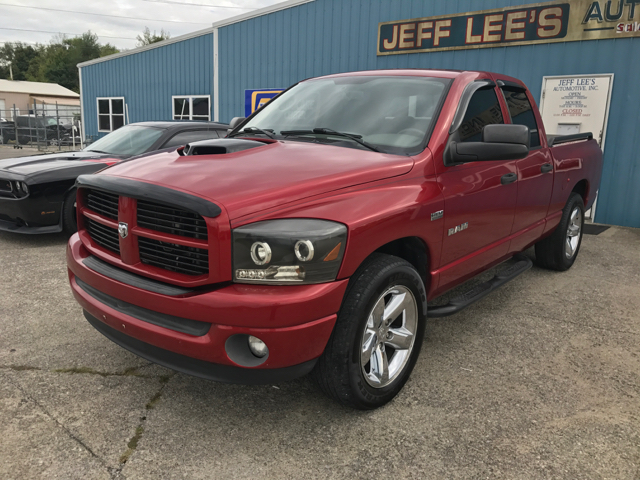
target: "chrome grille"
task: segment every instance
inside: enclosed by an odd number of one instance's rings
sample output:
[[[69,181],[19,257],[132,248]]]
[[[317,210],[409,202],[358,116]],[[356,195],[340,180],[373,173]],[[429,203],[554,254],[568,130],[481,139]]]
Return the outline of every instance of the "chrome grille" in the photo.
[[[143,263],[179,273],[191,275],[202,275],[209,273],[208,250],[184,246],[155,240],[143,237],[138,238],[140,258]]]
[[[185,210],[146,201],[138,200],[137,205],[137,224],[141,227],[169,234],[205,240],[208,238],[206,221],[199,215]]]
[[[118,220],[118,195],[96,190],[89,190],[87,197],[87,206],[95,212],[103,216],[114,220]]]
[[[101,224],[91,219],[87,218],[86,220],[86,224],[88,232],[93,241],[104,248],[119,254],[120,252],[118,231],[115,229]]]

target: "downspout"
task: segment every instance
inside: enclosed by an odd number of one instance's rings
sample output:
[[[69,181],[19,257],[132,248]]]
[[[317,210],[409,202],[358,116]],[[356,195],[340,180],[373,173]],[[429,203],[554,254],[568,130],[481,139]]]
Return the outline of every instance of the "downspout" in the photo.
[[[219,71],[218,67],[219,63],[219,28],[213,28],[213,85],[214,117],[215,122],[220,122],[220,116],[219,101],[220,97],[219,92]]]
[[[82,149],[84,148],[85,136],[85,117],[83,97],[82,73],[82,68],[78,66],[79,76],[80,98],[81,117],[80,121],[81,133],[80,144]]]

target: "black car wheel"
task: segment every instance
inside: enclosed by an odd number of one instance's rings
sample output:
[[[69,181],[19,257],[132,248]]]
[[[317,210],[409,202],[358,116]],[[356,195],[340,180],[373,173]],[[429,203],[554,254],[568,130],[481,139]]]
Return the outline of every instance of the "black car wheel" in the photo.
[[[77,232],[77,222],[76,199],[76,190],[75,188],[66,195],[62,208],[62,223],[63,231],[69,236]]]
[[[403,259],[389,255],[375,254],[355,274],[348,289],[331,337],[312,374],[323,391],[340,403],[358,409],[373,409],[382,406],[393,399],[400,391],[408,379],[418,357],[424,336],[426,315],[426,294],[423,282],[415,268]]]

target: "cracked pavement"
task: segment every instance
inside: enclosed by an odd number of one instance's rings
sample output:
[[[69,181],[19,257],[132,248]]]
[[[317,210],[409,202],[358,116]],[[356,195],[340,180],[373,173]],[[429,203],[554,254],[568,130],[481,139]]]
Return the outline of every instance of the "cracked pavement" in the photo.
[[[21,236],[0,232],[0,425],[0,479],[61,479],[356,478],[387,477],[433,479],[507,478],[512,479],[640,479],[640,230],[613,228],[597,236],[585,236],[579,258],[570,272],[558,273],[534,268],[456,316],[429,321],[422,354],[407,386],[394,402],[374,412],[350,411],[329,401],[308,378],[275,386],[248,386],[216,384],[172,372],[141,359],[110,342],[88,325],[69,290],[65,262],[66,239],[61,235]]]

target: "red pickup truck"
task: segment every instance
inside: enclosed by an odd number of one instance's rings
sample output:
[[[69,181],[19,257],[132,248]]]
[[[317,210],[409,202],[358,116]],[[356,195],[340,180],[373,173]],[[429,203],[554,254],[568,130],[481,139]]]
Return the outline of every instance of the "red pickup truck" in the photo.
[[[110,167],[97,174],[77,178],[78,233],[70,239],[67,254],[71,287],[89,322],[109,339],[144,358],[182,372],[217,381],[252,384],[278,382],[310,373],[329,396],[346,405],[362,409],[377,408],[394,398],[406,382],[420,352],[427,318],[454,314],[531,267],[531,261],[520,253],[534,244],[537,263],[560,272],[571,267],[579,251],[585,212],[593,204],[600,182],[603,154],[591,134],[557,137],[547,136],[534,100],[522,82],[500,74],[464,71],[396,70],[338,74],[297,83],[247,119],[234,119],[232,132],[224,139],[203,141]],[[504,262],[495,277],[442,304],[433,300],[482,272]]]

